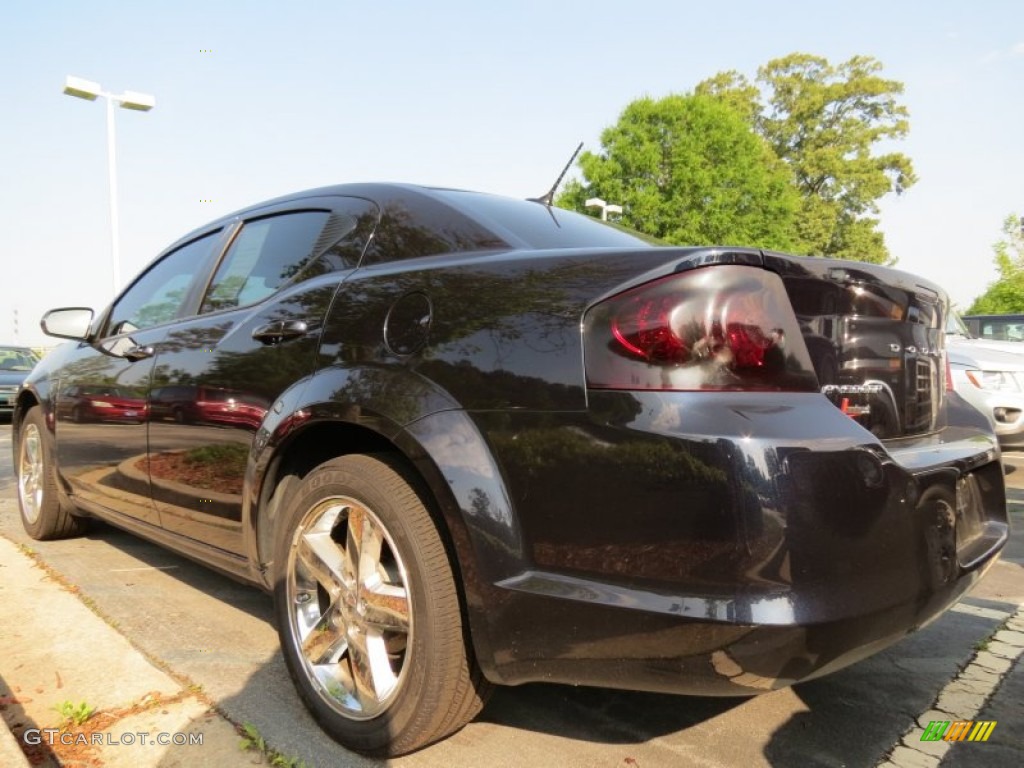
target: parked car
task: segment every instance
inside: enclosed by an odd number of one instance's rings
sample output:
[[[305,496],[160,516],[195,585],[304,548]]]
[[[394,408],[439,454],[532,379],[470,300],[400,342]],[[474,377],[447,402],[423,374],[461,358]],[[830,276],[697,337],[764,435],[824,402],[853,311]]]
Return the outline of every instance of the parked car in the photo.
[[[903,638],[949,609],[992,566],[1007,538],[1006,498],[998,443],[987,420],[947,387],[943,330],[949,301],[938,285],[885,267],[730,247],[663,247],[595,219],[546,205],[462,191],[399,185],[343,185],[280,198],[211,222],[170,246],[99,315],[77,308],[53,310],[42,321],[48,334],[71,339],[36,368],[18,397],[13,427],[21,518],[37,540],[80,534],[90,517],[99,517],[273,592],[284,658],[303,700],[327,732],[350,748],[376,755],[398,755],[442,738],[475,717],[493,683],[557,682],[696,694],[754,695],[839,669]],[[153,418],[144,425],[72,430],[54,406],[64,389],[99,379],[153,393],[169,386],[238,391],[269,405],[259,418],[226,425]],[[217,464],[221,479],[234,471],[241,493],[220,493],[215,511],[207,488],[183,478],[162,498],[156,482],[132,484],[120,476],[146,460]]]
[[[971,315],[963,316],[962,319],[972,337],[996,340],[1020,342],[1024,340],[1024,315],[1018,314],[1004,314],[1000,315]]]
[[[148,407],[146,400],[126,388],[110,385],[73,385],[60,390],[56,403],[56,412],[59,417],[67,418],[76,423],[89,422],[127,422],[140,423],[146,420]]]
[[[1024,448],[1024,344],[1014,341],[1003,341],[991,338],[976,338],[956,314],[951,312],[947,321],[947,347],[953,385],[956,392],[980,411],[989,419],[1003,448]]]
[[[199,423],[233,425],[239,423],[247,423],[254,428],[258,427],[270,403],[258,396],[245,392],[221,388],[190,385],[158,387],[150,392],[150,406],[153,419],[167,419],[182,423]]]
[[[0,346],[0,414],[9,416],[13,411],[17,392],[25,378],[39,360],[30,348],[15,346]]]

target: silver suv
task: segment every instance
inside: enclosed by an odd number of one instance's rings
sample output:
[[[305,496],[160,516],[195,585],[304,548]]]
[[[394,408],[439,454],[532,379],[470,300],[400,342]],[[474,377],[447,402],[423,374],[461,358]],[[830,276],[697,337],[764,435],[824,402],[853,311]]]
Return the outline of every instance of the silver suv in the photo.
[[[987,416],[994,428],[1001,446],[1005,448],[1024,447],[1024,346],[1021,342],[974,338],[959,317],[951,312],[946,329],[946,345],[954,389],[962,397]]]

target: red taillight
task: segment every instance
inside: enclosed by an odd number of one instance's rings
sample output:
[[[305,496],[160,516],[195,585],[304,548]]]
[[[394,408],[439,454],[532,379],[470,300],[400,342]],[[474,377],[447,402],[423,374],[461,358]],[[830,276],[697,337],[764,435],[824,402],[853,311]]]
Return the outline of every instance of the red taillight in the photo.
[[[686,362],[690,356],[690,350],[681,338],[672,330],[670,314],[673,308],[670,298],[663,298],[659,300],[647,300],[643,297],[637,297],[625,310],[612,318],[611,329],[612,335],[625,351],[642,359],[657,363]]]
[[[719,265],[668,276],[617,295],[590,309],[584,323],[587,381],[590,388],[666,390],[725,389],[816,390],[816,380],[806,347],[779,276],[756,267]]]

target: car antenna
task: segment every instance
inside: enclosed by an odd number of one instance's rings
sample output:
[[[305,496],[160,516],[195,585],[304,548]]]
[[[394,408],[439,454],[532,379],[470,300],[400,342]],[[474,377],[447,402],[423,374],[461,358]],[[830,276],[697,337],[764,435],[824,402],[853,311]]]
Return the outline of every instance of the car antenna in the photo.
[[[575,150],[570,159],[561,172],[550,189],[545,195],[535,198],[528,198],[530,201],[539,202],[549,207],[553,205],[554,196],[565,175],[580,152],[583,146],[582,140]]]

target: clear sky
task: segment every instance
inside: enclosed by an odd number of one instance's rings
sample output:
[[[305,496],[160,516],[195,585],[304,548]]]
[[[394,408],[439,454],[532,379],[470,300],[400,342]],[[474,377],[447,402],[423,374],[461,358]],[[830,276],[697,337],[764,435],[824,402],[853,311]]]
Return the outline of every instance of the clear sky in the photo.
[[[112,298],[104,106],[61,95],[66,74],[97,81],[108,91],[136,90],[156,95],[157,105],[149,114],[116,109],[122,279],[126,281],[168,244],[199,224],[246,205],[304,188],[351,181],[402,181],[453,186],[522,197],[544,193],[579,141],[597,151],[600,133],[636,97],[690,91],[701,79],[730,68],[754,77],[758,65],[795,51],[822,55],[835,64],[860,53],[881,60],[884,76],[904,82],[911,123],[910,137],[896,146],[914,161],[920,181],[904,195],[883,201],[882,227],[899,267],[938,281],[963,309],[996,277],[991,250],[1007,213],[1024,213],[1024,2],[1017,0],[831,3],[816,1],[760,2],[504,0],[229,2],[134,2],[7,0],[0,4],[0,65],[6,82],[0,113],[0,344],[16,339],[27,344],[52,344],[37,328],[44,309],[71,305],[101,307]]]

